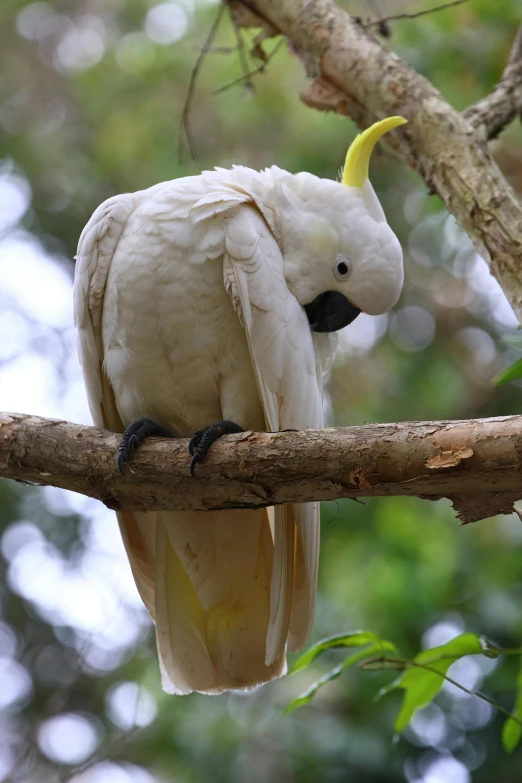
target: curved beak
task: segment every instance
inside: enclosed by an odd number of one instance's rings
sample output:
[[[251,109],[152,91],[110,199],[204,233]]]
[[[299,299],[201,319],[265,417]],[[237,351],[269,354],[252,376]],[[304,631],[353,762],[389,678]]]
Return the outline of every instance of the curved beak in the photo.
[[[337,291],[328,291],[319,295],[310,303],[305,305],[304,308],[307,315],[311,330],[317,332],[333,332],[343,328],[352,322],[360,314],[361,310],[353,305],[346,297]]]

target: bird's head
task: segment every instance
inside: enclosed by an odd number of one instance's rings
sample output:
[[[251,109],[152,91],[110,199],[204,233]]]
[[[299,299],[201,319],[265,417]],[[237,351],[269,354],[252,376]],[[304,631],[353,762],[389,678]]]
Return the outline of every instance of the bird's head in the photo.
[[[376,315],[386,312],[397,302],[403,284],[403,265],[402,250],[397,238],[388,225],[382,208],[368,177],[370,155],[376,143],[385,132],[407,121],[400,117],[391,117],[375,124],[357,137],[348,150],[341,182],[320,179],[306,173],[284,176],[282,171],[278,184],[280,204],[279,223],[280,242],[284,259],[284,273],[289,288],[306,310],[311,329],[320,332],[334,332],[352,322],[360,312]]]

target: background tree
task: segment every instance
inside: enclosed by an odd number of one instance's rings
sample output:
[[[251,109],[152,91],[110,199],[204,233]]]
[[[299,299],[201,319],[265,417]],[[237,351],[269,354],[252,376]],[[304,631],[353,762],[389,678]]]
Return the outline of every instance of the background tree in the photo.
[[[255,780],[448,781],[517,780],[520,762],[500,749],[500,716],[484,703],[445,686],[437,702],[418,714],[398,744],[390,743],[399,697],[390,695],[375,705],[372,697],[393,675],[352,670],[321,691],[309,707],[282,718],[285,705],[338,658],[334,651],[306,671],[246,695],[167,697],[161,693],[151,630],[128,573],[112,513],[83,496],[3,482],[0,486],[1,549],[5,574],[0,586],[1,777],[21,781],[73,780],[77,783],[164,780]],[[280,166],[334,178],[355,129],[343,117],[311,111],[296,98],[308,85],[297,57],[280,45],[261,75],[242,77],[259,66],[248,58],[253,33],[234,30],[226,16],[201,68],[190,113],[191,137],[200,158],[178,160],[177,133],[192,69],[217,9],[190,2],[25,2],[6,0],[0,9],[0,156],[0,280],[0,408],[89,422],[76,356],[70,311],[72,260],[79,232],[97,204],[110,195],[218,165]],[[360,317],[344,334],[329,385],[329,419],[337,424],[500,415],[519,411],[520,386],[493,387],[491,377],[518,354],[508,342],[518,323],[505,297],[456,221],[414,173],[385,151],[374,161],[372,179],[406,251],[406,284],[402,298],[391,317]],[[465,630],[483,633],[502,647],[519,647],[521,622],[522,528],[514,515],[458,529],[448,503],[397,498],[323,504],[321,589],[313,637],[364,627],[393,640],[409,655]],[[386,45],[426,76],[458,111],[488,94],[504,70],[521,15],[517,0],[472,0],[442,12],[391,23]],[[499,664],[481,657],[457,664],[451,675],[470,688],[484,687],[505,708],[513,708],[516,661]],[[490,148],[507,180],[520,192],[522,176],[521,125],[514,122]],[[343,7],[366,20],[429,8],[429,2],[353,2]],[[279,43],[265,42],[267,53]]]

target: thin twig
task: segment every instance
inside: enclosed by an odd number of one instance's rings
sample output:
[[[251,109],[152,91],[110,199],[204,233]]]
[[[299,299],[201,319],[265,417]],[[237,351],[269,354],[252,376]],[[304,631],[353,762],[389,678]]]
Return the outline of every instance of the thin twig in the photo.
[[[273,58],[282,46],[284,42],[284,39],[280,38],[272,50],[267,56],[265,61],[256,69],[247,73],[218,89],[212,92],[213,96],[217,95],[226,91],[237,84],[244,83],[253,76],[264,72],[268,64]]]
[[[477,691],[470,690],[447,675],[440,672],[427,665],[418,663],[411,661],[410,665],[416,668],[424,669],[432,673],[437,674],[449,683],[453,685],[467,694],[479,698],[488,703],[496,709],[504,714],[519,725],[522,726],[522,720],[521,720],[504,707],[485,695]]]
[[[239,27],[234,18],[233,14],[230,12],[230,17],[237,43],[237,48],[239,55],[240,64],[243,72],[242,79],[245,89],[252,92],[255,88],[250,80],[250,74],[244,41]]]
[[[453,0],[451,2],[427,9],[422,11],[411,13],[404,13],[386,17],[367,23],[364,27],[376,27],[394,21],[404,19],[412,19],[437,12],[452,7],[460,5],[468,0]]]
[[[239,50],[237,46],[230,47],[220,46],[214,47],[208,47],[206,54],[231,54]],[[204,47],[199,46],[193,47],[193,51],[200,53]]]
[[[216,34],[222,19],[225,6],[221,3],[220,5],[208,36],[199,54],[191,74],[189,85],[181,116],[180,124],[178,154],[181,163],[183,159],[183,141],[185,137],[190,152],[191,158],[195,160],[197,155],[193,137],[190,127],[190,114],[194,97],[197,78],[204,59],[211,47],[212,42]]]

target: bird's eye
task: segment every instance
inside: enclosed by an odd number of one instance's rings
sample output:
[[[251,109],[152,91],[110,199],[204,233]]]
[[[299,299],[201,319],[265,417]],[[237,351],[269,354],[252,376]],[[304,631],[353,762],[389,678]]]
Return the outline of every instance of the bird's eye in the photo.
[[[345,280],[349,277],[351,270],[351,263],[349,258],[343,254],[339,254],[335,259],[334,264],[334,273],[336,277],[340,280]]]

